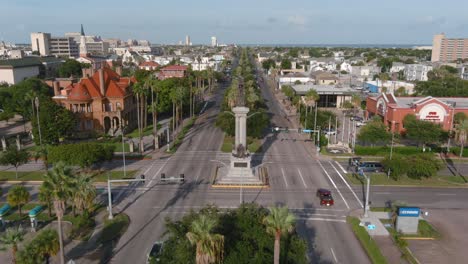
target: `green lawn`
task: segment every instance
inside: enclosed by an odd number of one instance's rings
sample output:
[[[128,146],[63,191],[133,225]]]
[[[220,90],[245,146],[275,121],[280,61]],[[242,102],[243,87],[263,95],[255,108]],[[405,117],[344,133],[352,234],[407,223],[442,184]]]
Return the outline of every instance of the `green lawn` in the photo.
[[[44,173],[43,169],[40,171],[20,172],[18,172],[18,179],[16,178],[15,173],[14,171],[0,171],[0,181],[16,180],[21,181],[41,181],[43,177]]]
[[[378,246],[375,242],[369,235],[365,228],[359,225],[361,221],[357,218],[348,216],[347,219],[348,224],[350,224],[353,231],[356,236],[367,253],[372,262],[373,263],[377,263],[382,264],[387,263],[387,261],[381,252]]]
[[[391,208],[385,207],[372,207],[371,206],[370,211],[375,212],[391,212],[392,210]]]
[[[0,171],[0,181],[16,180],[21,181],[42,181],[43,179],[44,171],[21,172],[18,172],[18,180],[15,176],[15,172],[7,171]],[[107,182],[107,172],[100,173],[96,173],[94,177],[94,182]],[[109,171],[111,179],[121,179],[125,178],[123,171]],[[136,171],[132,170],[127,172],[127,178],[133,178],[136,172]]]
[[[143,130],[142,136],[148,136],[153,134],[153,125],[150,125],[144,129]],[[136,129],[129,133],[125,134],[126,137],[137,138],[138,138],[139,134],[138,133],[138,128],[136,128]],[[159,129],[163,126],[162,125],[158,123],[157,128],[158,129]]]
[[[459,176],[436,176],[429,178],[424,178],[420,180],[403,177],[397,181],[391,178],[392,177],[388,178],[386,174],[382,173],[370,173],[366,174],[371,177],[371,185],[400,185],[402,186],[409,185],[425,187],[459,187],[468,186],[464,179]],[[365,179],[361,178],[356,174],[351,174],[349,173],[345,176],[354,184],[359,185],[365,183]]]
[[[440,238],[440,233],[431,226],[427,221],[423,220],[419,220],[418,233],[416,234],[402,234],[401,236],[402,238],[409,237],[409,238],[414,237],[433,238],[438,239],[436,238]],[[393,226],[393,223],[391,219],[381,219],[382,224],[392,224],[392,226]],[[387,227],[387,228],[391,234],[395,235],[396,231],[394,227],[389,227]]]
[[[130,221],[129,217],[125,214],[122,213],[117,215],[111,220],[106,220],[100,237],[99,240],[100,243],[111,243],[115,240],[119,238],[125,232],[129,225]]]
[[[129,149],[129,145],[130,144],[126,143],[125,142],[123,147],[121,142],[110,142],[108,143],[101,143],[107,145],[111,145],[115,147],[114,152],[122,152],[123,149],[125,149],[125,152],[129,152],[130,148]]]
[[[262,152],[262,143],[261,139],[259,139],[248,137],[248,149],[250,153]],[[221,151],[224,152],[230,153],[232,150],[232,146],[234,143],[234,137],[229,136],[225,134],[223,141],[223,143],[221,147]]]

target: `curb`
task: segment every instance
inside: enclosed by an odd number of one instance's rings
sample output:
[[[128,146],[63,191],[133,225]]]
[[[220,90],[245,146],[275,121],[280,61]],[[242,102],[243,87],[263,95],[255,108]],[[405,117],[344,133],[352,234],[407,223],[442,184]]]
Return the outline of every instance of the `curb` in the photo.
[[[436,238],[432,237],[406,237],[402,236],[401,239],[408,240],[436,240]]]
[[[270,187],[266,185],[211,185],[212,188],[227,189],[237,189],[241,188],[252,189],[269,189]]]

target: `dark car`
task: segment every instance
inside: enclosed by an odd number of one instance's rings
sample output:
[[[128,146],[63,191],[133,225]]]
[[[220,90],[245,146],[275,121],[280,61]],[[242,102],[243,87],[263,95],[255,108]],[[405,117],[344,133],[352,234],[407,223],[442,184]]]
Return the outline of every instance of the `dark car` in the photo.
[[[361,170],[364,172],[381,172],[383,171],[383,167],[381,163],[377,162],[362,162],[356,167],[356,171],[357,173],[360,169]]]
[[[320,199],[320,203],[321,207],[323,205],[330,206],[334,205],[334,200],[332,196],[331,191],[326,189],[318,189],[317,192],[317,197],[321,198]]]
[[[148,264],[153,263],[160,263],[160,257],[164,243],[163,241],[156,241],[153,245],[147,257],[147,262]]]

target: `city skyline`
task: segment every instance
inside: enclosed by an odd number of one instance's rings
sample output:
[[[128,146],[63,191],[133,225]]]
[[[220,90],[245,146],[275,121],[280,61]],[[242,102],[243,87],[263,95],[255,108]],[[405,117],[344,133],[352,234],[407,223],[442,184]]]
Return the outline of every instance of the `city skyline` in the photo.
[[[189,35],[193,44],[210,44],[210,37],[215,35],[220,43],[255,44],[427,44],[432,42],[432,35],[443,32],[454,37],[465,37],[468,20],[462,13],[468,8],[468,3],[451,0],[434,3],[419,0],[410,2],[400,0],[376,5],[369,0],[362,0],[351,3],[340,0],[328,1],[324,3],[312,3],[302,0],[291,3],[261,0],[254,3],[243,0],[230,3],[210,1],[185,2],[182,10],[179,4],[167,2],[157,3],[133,2],[133,12],[126,2],[120,0],[112,1],[112,8],[108,9],[110,1],[93,2],[89,1],[71,2],[64,5],[55,0],[40,3],[36,0],[24,0],[18,1],[6,0],[7,12],[0,17],[0,22],[3,26],[0,36],[0,40],[18,43],[28,43],[30,32],[49,32],[53,35],[60,36],[67,32],[79,32],[80,24],[84,24],[88,34],[100,36],[104,38],[137,39],[148,39],[151,43],[176,44]],[[16,18],[22,15],[21,24]],[[78,14],[70,17],[70,11]]]

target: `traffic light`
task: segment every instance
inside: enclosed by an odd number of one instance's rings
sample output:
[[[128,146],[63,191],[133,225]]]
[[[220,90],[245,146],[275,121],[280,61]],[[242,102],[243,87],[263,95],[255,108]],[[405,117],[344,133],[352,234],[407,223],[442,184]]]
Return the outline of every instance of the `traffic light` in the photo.
[[[165,179],[166,178],[165,173],[161,173],[161,179]]]
[[[185,181],[185,177],[183,173],[181,175],[180,173],[181,182],[184,182]]]
[[[145,181],[145,176],[146,175],[142,174],[141,173],[140,178]]]

